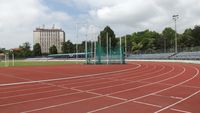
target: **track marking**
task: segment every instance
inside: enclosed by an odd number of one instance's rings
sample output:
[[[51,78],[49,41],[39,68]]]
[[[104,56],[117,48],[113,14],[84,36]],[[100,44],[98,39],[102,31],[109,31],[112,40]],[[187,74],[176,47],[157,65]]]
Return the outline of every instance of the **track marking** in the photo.
[[[199,93],[200,93],[200,90],[187,97],[175,103],[165,107],[155,112],[156,113],[158,113],[165,110],[178,104],[194,96]]]
[[[161,97],[174,99],[179,100],[184,99],[181,97],[177,97],[171,96],[167,96],[156,94],[152,94],[152,96],[154,96]]]
[[[148,103],[137,101],[130,101],[133,102],[145,105],[156,107],[161,108],[163,107],[158,105]]]
[[[199,73],[199,71],[196,67],[195,70],[197,70],[197,73],[191,78],[180,83],[175,85],[168,88],[166,88],[162,90],[152,93],[142,96],[132,99],[131,99],[127,101],[116,104],[115,104],[108,106],[98,109],[88,112],[88,113],[92,113],[102,110],[106,109],[120,105],[133,101],[143,98],[148,96],[153,95],[157,93],[159,93],[166,90],[176,87],[189,81],[196,77]],[[184,73],[186,69],[185,68],[184,66],[183,69],[184,67],[184,71],[180,73],[173,77],[169,77],[172,78],[174,78],[178,76],[179,76]],[[158,82],[159,83],[160,82],[167,81],[165,79]],[[168,109],[168,105],[167,107],[163,108],[163,110],[166,109]],[[175,103],[179,104],[177,103],[179,102],[180,104],[180,101],[179,101]],[[174,105],[173,103],[171,106],[170,104],[170,107]],[[198,94],[200,92],[199,90]],[[154,112],[157,113],[159,112]]]
[[[75,103],[80,102],[87,100],[96,99],[96,98],[100,98],[102,96],[97,96],[89,98],[79,100],[66,103],[54,105],[55,106],[50,106],[42,108],[30,110],[21,112],[22,113],[27,113],[41,110],[52,108],[61,106]]]
[[[180,112],[185,113],[193,113],[191,112],[185,111],[177,109],[171,108],[171,110]]]
[[[92,74],[84,75],[72,77],[71,77],[60,78],[54,79],[41,80],[31,81],[30,80],[26,82],[22,82],[12,83],[4,84],[0,84],[0,88],[2,86],[5,86],[17,85],[26,84],[37,83],[48,82],[55,81],[64,80],[75,79],[79,78],[83,78],[97,76],[108,74],[118,73],[127,71],[139,68],[140,67],[142,66],[140,65],[139,63],[137,67],[136,67],[122,70],[109,72],[100,73]]]
[[[87,91],[91,91],[96,90],[109,88],[118,86],[122,86],[128,84],[139,82],[144,81],[142,80],[147,80],[153,78],[155,77],[148,77],[147,78],[134,81],[126,82],[128,83],[114,85],[106,87],[93,89]],[[165,73],[162,73],[157,76],[154,76],[156,77],[167,74],[173,71],[174,69],[175,68],[171,68],[173,69]],[[152,72],[151,74],[153,74]],[[149,83],[148,82],[148,84],[149,84]]]
[[[65,96],[73,95],[81,93],[84,93],[82,92],[74,92],[76,93],[63,94],[49,97],[42,98],[30,100],[18,102],[6,104],[0,105],[0,107],[5,106],[7,106],[19,104],[28,102],[41,101],[42,100],[55,98]]]
[[[0,94],[11,93],[13,93],[21,91],[33,90],[47,88],[54,87],[56,86],[44,86],[40,87],[30,88],[17,90],[12,91],[0,92]]]
[[[125,79],[124,80],[137,78],[142,77],[149,75],[149,73],[144,73],[146,74],[138,76],[128,77]],[[163,65],[160,65],[163,67],[157,71],[154,71],[154,69],[156,69],[156,66],[154,66],[155,68],[150,71],[151,72],[153,71],[153,73],[156,73],[161,71],[167,68]],[[150,74],[151,74],[151,73],[150,73]]]
[[[158,83],[171,79],[181,75],[181,74],[185,72],[185,67],[183,71],[182,72],[182,73],[177,74],[176,76],[170,77],[166,79],[164,79],[160,81],[155,82],[143,85],[137,87],[124,90],[115,92],[113,93],[107,94],[110,95],[114,94],[128,91],[137,89],[148,86],[153,85],[157,83]],[[171,71],[167,72],[160,75],[163,75],[167,74],[173,71]],[[138,80],[141,81],[143,80]],[[151,76],[150,78],[152,78]],[[148,78],[147,77],[147,79],[148,79]]]
[[[17,95],[12,96],[0,97],[0,99],[5,99],[9,98],[18,97],[30,95],[32,95],[44,93],[51,92],[62,91],[63,90],[64,91],[66,89],[57,89],[55,90],[45,91],[34,93],[23,94]]]
[[[155,112],[156,113],[158,113],[171,107],[186,100],[196,95],[196,94],[200,93],[200,90],[187,97],[175,103],[165,107]],[[198,70],[195,66],[195,68],[197,71],[196,75],[193,75],[195,76],[183,82],[173,86],[171,87],[176,87],[177,86],[185,83],[195,78],[199,73],[199,68]]]
[[[64,102],[63,104],[51,106],[43,108],[30,110],[32,111],[36,111],[50,108],[55,107],[62,106],[66,104]],[[111,95],[103,95],[101,93],[99,97],[110,97]],[[125,103],[130,101],[128,100],[129,101],[125,101]],[[78,90],[76,91],[82,91],[80,90],[76,89]],[[92,93],[90,92],[86,91],[89,93]],[[116,98],[115,96],[114,98]],[[114,96],[112,96],[112,97],[113,97]]]
[[[134,101],[133,100],[133,102],[134,102]]]

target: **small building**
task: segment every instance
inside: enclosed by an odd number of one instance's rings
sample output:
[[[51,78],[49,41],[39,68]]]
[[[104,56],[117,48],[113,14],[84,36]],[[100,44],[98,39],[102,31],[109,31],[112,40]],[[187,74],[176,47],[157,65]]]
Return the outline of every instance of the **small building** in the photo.
[[[38,43],[40,44],[42,53],[49,53],[49,48],[53,46],[54,45],[56,46],[58,53],[61,53],[61,47],[63,42],[65,42],[65,33],[62,29],[56,28],[54,26],[51,28],[45,28],[45,26],[42,27],[44,28],[36,28],[33,32],[33,44],[36,45],[34,44]]]

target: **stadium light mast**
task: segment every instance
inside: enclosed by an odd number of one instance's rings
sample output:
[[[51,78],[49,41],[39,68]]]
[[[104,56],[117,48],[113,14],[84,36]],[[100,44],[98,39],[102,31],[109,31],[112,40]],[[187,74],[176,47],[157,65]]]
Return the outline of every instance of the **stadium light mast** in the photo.
[[[120,59],[121,65],[123,63],[122,60],[122,37],[120,35]]]
[[[77,56],[78,54],[78,43],[77,45],[78,41],[78,23],[76,23],[76,64],[78,64],[78,60],[77,62],[78,58]]]
[[[175,53],[179,52],[178,51],[177,40],[177,27],[176,23],[177,25],[177,20],[179,17],[179,15],[174,15],[172,16],[175,23]]]
[[[14,50],[11,49],[10,51],[12,54],[12,66],[16,65],[15,64],[15,61]]]
[[[109,44],[108,40],[109,42],[108,35],[108,31],[106,34],[106,41],[107,45],[106,43],[107,49],[107,65],[109,62],[109,54],[108,56],[109,52],[108,54],[109,48]]]
[[[125,35],[125,58],[127,58],[127,35]]]

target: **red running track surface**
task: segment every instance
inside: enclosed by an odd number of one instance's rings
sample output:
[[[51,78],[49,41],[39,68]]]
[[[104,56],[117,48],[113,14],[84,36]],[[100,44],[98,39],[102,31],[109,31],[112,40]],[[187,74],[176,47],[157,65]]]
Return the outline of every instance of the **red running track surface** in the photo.
[[[26,67],[18,67],[0,68],[0,112],[3,113],[200,113],[200,65],[191,64],[175,63],[132,62],[131,62],[125,65],[72,65],[50,66]]]

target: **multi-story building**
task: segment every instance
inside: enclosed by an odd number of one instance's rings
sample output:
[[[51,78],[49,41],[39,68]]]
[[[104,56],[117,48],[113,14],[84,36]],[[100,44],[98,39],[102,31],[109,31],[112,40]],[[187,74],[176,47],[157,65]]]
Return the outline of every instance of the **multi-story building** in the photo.
[[[57,48],[58,53],[61,53],[61,47],[63,42],[65,42],[65,32],[61,29],[55,28],[54,25],[51,29],[47,28],[46,29],[43,25],[43,28],[35,28],[37,29],[33,31],[33,40],[34,46],[37,42],[38,43],[40,44],[42,53],[49,53],[49,48],[53,46],[54,44]]]

